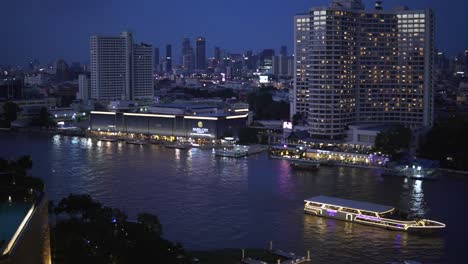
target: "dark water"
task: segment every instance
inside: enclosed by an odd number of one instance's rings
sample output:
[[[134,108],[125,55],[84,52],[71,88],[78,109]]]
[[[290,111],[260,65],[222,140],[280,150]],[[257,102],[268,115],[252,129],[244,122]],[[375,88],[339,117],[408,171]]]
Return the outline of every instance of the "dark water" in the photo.
[[[384,263],[390,261],[415,260],[425,263],[463,263],[468,256],[467,247],[467,228],[468,177],[446,176],[441,181],[427,182],[399,179],[381,178],[373,170],[322,167],[318,172],[302,172],[292,171],[287,161],[269,159],[265,153],[242,159],[217,158],[211,150],[174,150],[152,145],[139,146],[122,143],[106,143],[84,138],[59,136],[0,133],[0,156],[12,158],[24,154],[31,154],[34,162],[33,174],[46,180],[48,196],[55,201],[70,193],[87,193],[107,205],[123,209],[133,219],[138,212],[146,211],[157,214],[161,218],[166,238],[180,242],[189,249],[235,248],[266,247],[271,239],[275,242],[275,246],[301,254],[309,248],[316,263]],[[440,234],[425,236],[396,232],[303,214],[303,199],[320,194],[393,205],[447,224],[447,229]]]

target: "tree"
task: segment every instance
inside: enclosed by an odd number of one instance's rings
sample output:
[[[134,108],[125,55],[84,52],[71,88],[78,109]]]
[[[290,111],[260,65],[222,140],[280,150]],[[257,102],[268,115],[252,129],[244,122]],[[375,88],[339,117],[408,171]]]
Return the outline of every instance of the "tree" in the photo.
[[[293,125],[298,125],[300,121],[302,121],[303,116],[302,115],[301,113],[296,113],[295,115],[294,113],[292,120],[293,118],[292,122],[293,120]]]
[[[258,129],[251,128],[245,127],[247,128],[240,128],[239,135],[239,143],[244,144],[253,144],[258,143],[257,130]]]
[[[39,178],[26,175],[28,171],[32,168],[32,160],[30,155],[26,155],[14,160],[0,159],[0,172],[3,174],[0,174],[0,186],[4,187],[12,192],[16,193],[23,197],[30,195],[34,196],[34,193],[31,193],[31,189],[41,192],[44,190],[44,185],[43,181]]]
[[[20,109],[16,103],[12,102],[6,102],[3,106],[4,118],[8,125],[9,126],[11,126],[11,122],[15,121],[17,119],[17,115]]]
[[[88,195],[70,195],[67,197],[62,199],[58,204],[55,209],[55,213],[58,214],[65,213],[73,217],[81,216],[82,219],[87,219],[94,215],[96,211],[102,208],[101,204],[95,201]]]
[[[250,108],[254,111],[256,120],[268,119],[279,120],[289,120],[290,116],[290,108],[289,103],[283,101],[277,102],[273,101],[273,97],[270,88],[261,88],[259,92],[255,93],[248,93],[248,101]]]
[[[468,130],[468,118],[458,116],[435,124],[433,127],[423,139],[420,143],[419,156],[440,161],[441,166],[461,170],[468,170],[468,137],[465,135]]]
[[[52,232],[51,247],[55,249],[53,263],[113,263],[117,264],[136,263],[172,263],[189,264],[190,260],[181,246],[166,240],[161,236],[162,228],[157,216],[145,213],[139,214],[137,222],[127,221],[127,215],[118,209],[104,206],[87,195],[70,195],[60,201],[54,211],[61,214],[68,214],[69,217],[60,217]],[[87,218],[74,217],[79,213]]]
[[[142,213],[138,215],[137,221],[145,227],[145,229],[160,236],[162,235],[162,226],[160,223],[159,218],[155,215],[150,214],[146,213]]]
[[[400,159],[406,150],[407,151],[410,145],[412,136],[411,129],[407,128],[400,124],[399,124],[379,133],[376,138],[375,142],[374,151],[389,155],[395,160]]]
[[[50,114],[47,109],[48,108],[42,107],[40,110],[39,115],[37,118],[33,119],[32,124],[41,127],[45,127],[49,128],[50,127],[55,127],[56,125],[55,121],[52,119]]]

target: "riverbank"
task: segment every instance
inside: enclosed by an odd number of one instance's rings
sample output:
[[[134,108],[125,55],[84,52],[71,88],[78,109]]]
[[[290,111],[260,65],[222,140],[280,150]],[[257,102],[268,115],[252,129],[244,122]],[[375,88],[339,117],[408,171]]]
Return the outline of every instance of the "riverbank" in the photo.
[[[209,264],[236,264],[241,263],[242,253],[242,249],[218,249],[220,250],[204,251],[190,251],[189,254],[193,259],[197,259],[198,263]],[[262,249],[244,249],[245,257],[247,257],[264,261],[267,263],[277,263],[278,257],[273,255],[266,250]]]

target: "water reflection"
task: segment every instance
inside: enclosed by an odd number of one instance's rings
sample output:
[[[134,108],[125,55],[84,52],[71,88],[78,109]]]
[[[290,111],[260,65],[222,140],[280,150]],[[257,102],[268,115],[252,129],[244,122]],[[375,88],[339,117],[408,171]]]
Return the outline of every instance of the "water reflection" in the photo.
[[[289,250],[299,253],[311,248],[313,258],[321,263],[352,263],[361,262],[384,263],[388,261],[413,259],[426,263],[437,263],[444,262],[445,237],[451,236],[452,241],[462,241],[467,237],[460,231],[465,224],[464,212],[455,213],[444,204],[456,204],[468,199],[468,185],[466,180],[431,182],[420,182],[411,180],[379,178],[373,171],[349,168],[322,167],[316,172],[291,170],[288,161],[270,159],[264,154],[241,159],[228,159],[216,157],[212,150],[193,149],[189,151],[147,145],[142,147],[119,142],[108,144],[90,139],[80,139],[78,144],[71,143],[75,138],[57,136],[17,134],[0,135],[0,150],[9,155],[31,154],[34,161],[33,174],[43,178],[47,186],[48,196],[55,201],[70,193],[88,193],[106,205],[121,208],[133,218],[142,210],[160,216],[166,238],[183,243],[189,249],[264,247],[267,242],[272,239]],[[448,231],[439,236],[422,237],[414,234],[401,233],[346,222],[303,214],[303,199],[320,194],[391,205],[404,209],[412,208],[429,218],[447,220]],[[465,250],[451,250],[453,256],[463,256]],[[455,242],[447,248],[454,249],[462,245]]]

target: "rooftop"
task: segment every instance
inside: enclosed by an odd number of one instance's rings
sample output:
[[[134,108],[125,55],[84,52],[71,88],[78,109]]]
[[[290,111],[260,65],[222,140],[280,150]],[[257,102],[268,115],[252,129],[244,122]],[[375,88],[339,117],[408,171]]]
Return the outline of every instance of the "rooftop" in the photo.
[[[25,222],[30,215],[32,207],[32,203],[18,202],[2,202],[0,205],[0,256],[8,254],[20,232],[22,231]]]
[[[365,202],[350,200],[332,197],[326,196],[317,196],[304,200],[307,202],[312,202],[343,207],[354,209],[367,211],[371,212],[382,213],[394,209],[394,207]]]

